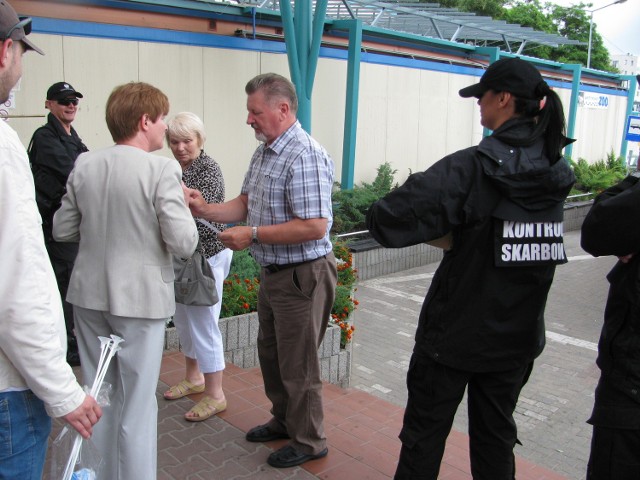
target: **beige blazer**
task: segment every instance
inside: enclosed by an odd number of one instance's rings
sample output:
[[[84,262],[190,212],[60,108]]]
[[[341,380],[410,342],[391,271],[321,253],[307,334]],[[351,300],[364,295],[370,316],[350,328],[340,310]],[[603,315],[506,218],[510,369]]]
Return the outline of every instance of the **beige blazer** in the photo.
[[[185,202],[181,184],[181,170],[177,161],[148,153],[138,148],[122,145],[117,145],[100,150],[85,153],[79,156],[67,182],[67,194],[63,197],[61,207],[54,216],[53,235],[57,241],[79,241],[79,249],[68,289],[67,302],[84,308],[108,312],[118,316],[146,318],[168,318],[175,313],[172,254],[183,257],[190,256],[196,248],[198,236],[195,223]]]

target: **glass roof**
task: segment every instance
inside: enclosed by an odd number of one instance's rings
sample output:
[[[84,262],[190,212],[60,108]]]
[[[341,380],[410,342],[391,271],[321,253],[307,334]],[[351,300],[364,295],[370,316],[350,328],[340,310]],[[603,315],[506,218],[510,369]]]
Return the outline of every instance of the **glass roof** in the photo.
[[[510,52],[517,46],[519,54],[528,43],[556,47],[562,45],[578,45],[584,43],[558,35],[539,31],[516,24],[509,24],[503,21],[458,10],[454,8],[445,8],[436,3],[417,3],[392,1],[354,0],[327,0],[326,19],[361,19],[364,25],[427,37],[484,46],[498,46]],[[279,0],[225,0],[227,1],[203,0],[207,3],[224,3],[279,11]],[[312,0],[314,11],[317,0]]]

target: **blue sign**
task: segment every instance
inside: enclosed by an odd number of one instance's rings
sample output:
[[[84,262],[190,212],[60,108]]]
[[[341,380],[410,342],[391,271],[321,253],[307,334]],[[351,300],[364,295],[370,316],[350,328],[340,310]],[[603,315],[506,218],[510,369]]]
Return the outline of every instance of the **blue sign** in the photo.
[[[628,119],[626,133],[626,140],[629,141],[640,142],[640,116],[629,116]]]

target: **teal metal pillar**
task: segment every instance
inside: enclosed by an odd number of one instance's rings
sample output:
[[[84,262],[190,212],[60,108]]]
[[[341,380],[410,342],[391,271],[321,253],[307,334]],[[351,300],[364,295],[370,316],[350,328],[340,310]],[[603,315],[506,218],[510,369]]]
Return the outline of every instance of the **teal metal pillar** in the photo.
[[[626,126],[623,132],[621,144],[620,156],[624,159],[626,165],[627,157],[628,140],[626,138],[627,133],[626,128],[627,124],[627,120],[632,113],[634,113],[633,108],[635,97],[635,93],[638,86],[638,77],[634,76],[624,76],[623,79],[629,81],[629,88],[627,96],[627,105],[624,125]]]
[[[354,185],[355,155],[356,148],[358,113],[361,50],[363,25],[361,19],[345,20],[335,21],[333,25],[336,29],[347,29],[349,37],[348,57],[344,131],[343,136],[343,143],[341,189],[352,189]]]
[[[577,117],[579,95],[582,70],[582,64],[567,64],[565,66],[567,70],[571,71],[573,76],[572,81],[572,86],[569,110],[567,121],[567,136],[570,138],[575,138],[575,132]],[[572,157],[573,144],[571,144],[566,146],[564,155],[567,159],[571,159]]]
[[[287,52],[288,61],[291,79],[295,86],[298,99],[298,119],[305,130],[311,133],[311,98],[324,27],[328,0],[320,0],[316,1],[315,14],[312,21],[311,1],[307,0],[295,0],[295,17],[291,7],[291,0],[280,0],[280,9]]]

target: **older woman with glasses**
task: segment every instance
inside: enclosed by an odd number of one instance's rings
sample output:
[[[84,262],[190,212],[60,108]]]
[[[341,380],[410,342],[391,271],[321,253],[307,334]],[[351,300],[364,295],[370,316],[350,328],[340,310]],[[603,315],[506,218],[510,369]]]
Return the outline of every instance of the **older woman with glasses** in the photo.
[[[176,304],[176,312],[173,320],[178,332],[186,363],[186,378],[163,393],[166,400],[178,399],[190,394],[204,392],[204,398],[185,414],[186,421],[199,422],[225,410],[227,405],[222,386],[223,372],[225,365],[222,337],[218,324],[221,308],[221,300],[214,306],[192,306]],[[204,152],[205,133],[202,121],[194,113],[184,112],[178,114],[168,122],[167,142],[174,156],[181,166],[183,173],[183,181],[187,187],[199,190],[207,201],[213,203],[223,203],[225,195],[225,188],[222,173],[218,163]],[[218,240],[214,231],[205,225],[198,223],[201,251],[208,260],[214,274],[219,299],[222,299],[222,289],[224,280],[229,272],[232,256],[232,252]],[[222,231],[225,225],[214,224],[215,228]]]

